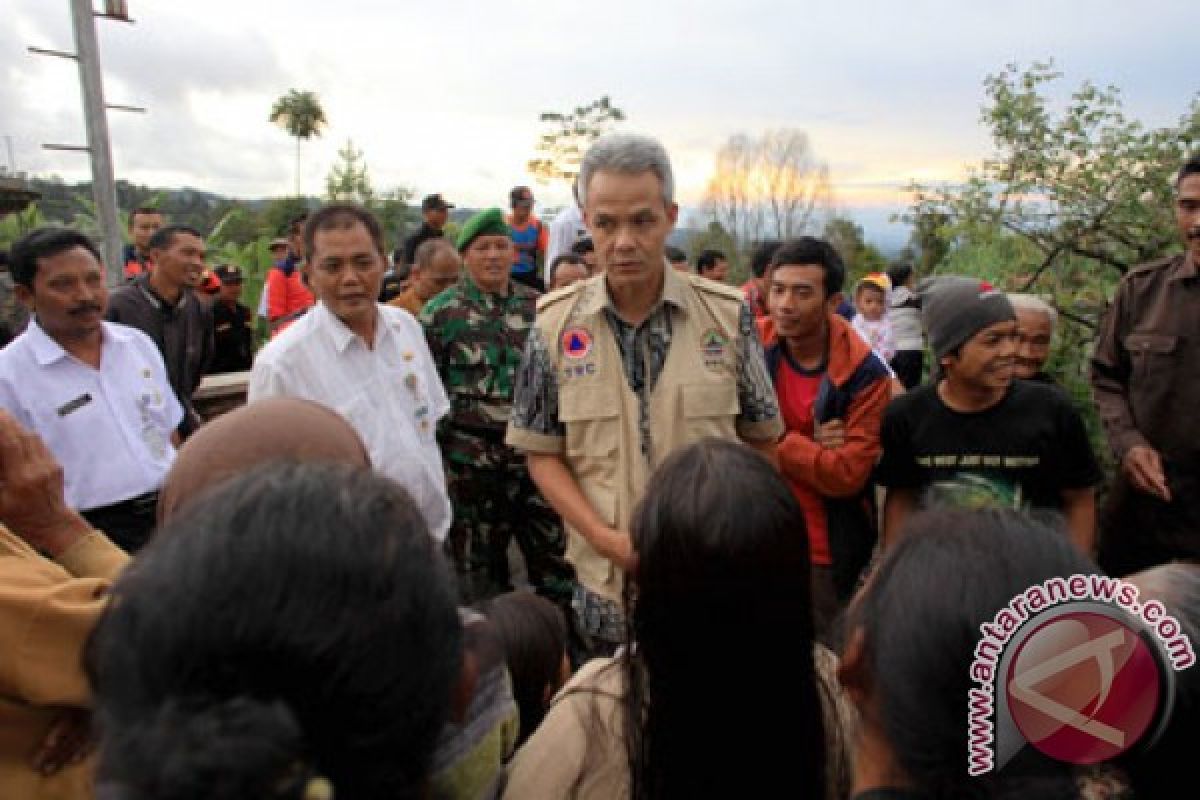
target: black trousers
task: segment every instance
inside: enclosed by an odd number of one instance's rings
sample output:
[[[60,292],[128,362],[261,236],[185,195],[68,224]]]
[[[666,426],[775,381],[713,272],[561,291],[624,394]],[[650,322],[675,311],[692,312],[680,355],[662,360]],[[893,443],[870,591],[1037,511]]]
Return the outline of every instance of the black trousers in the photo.
[[[137,552],[149,539],[155,527],[158,492],[154,491],[112,505],[90,509],[80,512],[93,528],[104,532],[112,542],[131,555]]]

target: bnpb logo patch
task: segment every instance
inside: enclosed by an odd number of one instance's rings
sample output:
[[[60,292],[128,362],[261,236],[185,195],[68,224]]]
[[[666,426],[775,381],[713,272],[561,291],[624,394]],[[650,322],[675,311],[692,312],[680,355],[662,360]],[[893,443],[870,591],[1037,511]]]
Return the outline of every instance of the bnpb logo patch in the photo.
[[[587,329],[580,327],[576,327],[565,330],[562,335],[561,342],[562,351],[567,358],[581,359],[587,356],[591,351],[593,343],[592,335]]]

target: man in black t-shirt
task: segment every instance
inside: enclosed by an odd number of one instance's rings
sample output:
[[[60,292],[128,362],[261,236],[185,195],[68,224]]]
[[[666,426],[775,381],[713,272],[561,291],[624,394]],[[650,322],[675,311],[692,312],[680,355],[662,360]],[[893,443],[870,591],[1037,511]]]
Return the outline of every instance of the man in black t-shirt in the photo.
[[[888,488],[884,509],[884,543],[894,542],[906,518],[918,508],[943,505],[978,508],[1048,509],[1061,512],[1072,538],[1084,552],[1090,552],[1094,543],[1095,513],[1094,487],[1102,478],[1082,421],[1064,393],[1050,386],[1013,379],[1018,327],[1013,309],[1005,295],[977,279],[941,278],[922,297],[922,316],[935,357],[934,381],[894,400],[885,413],[881,431],[883,455],[877,474],[878,482]]]

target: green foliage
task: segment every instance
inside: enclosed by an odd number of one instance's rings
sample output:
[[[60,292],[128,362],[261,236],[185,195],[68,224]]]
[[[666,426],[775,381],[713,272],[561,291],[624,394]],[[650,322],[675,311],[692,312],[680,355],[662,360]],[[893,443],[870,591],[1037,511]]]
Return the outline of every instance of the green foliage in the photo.
[[[38,202],[34,202],[22,211],[13,213],[0,217],[0,249],[8,250],[20,238],[34,230],[45,225],[49,222],[43,214]]]
[[[546,184],[561,180],[570,185],[578,173],[584,153],[595,140],[626,118],[622,110],[611,104],[609,97],[605,95],[597,100],[568,112],[542,112],[539,120],[547,126],[535,148],[536,156],[527,163],[527,169],[539,183]]]
[[[1044,93],[1060,76],[1049,62],[1021,71],[1015,64],[985,80],[987,99],[981,119],[990,129],[997,152],[970,173],[965,183],[957,186],[912,186],[916,199],[905,221],[936,230],[952,248],[959,237],[986,226],[1008,231],[1034,245],[1038,258],[1022,266],[1030,273],[1027,285],[1034,288],[1043,275],[1078,257],[1090,261],[1095,272],[1111,270],[1119,275],[1134,265],[1168,253],[1176,244],[1171,207],[1174,175],[1188,153],[1200,143],[1200,95],[1174,127],[1150,130],[1125,116],[1117,87],[1099,88],[1086,81],[1060,110],[1054,110]]]
[[[355,203],[368,207],[372,206],[375,197],[375,193],[370,181],[363,151],[354,147],[352,140],[347,140],[346,145],[338,151],[339,161],[333,165],[326,179],[326,199],[332,202],[348,202]]]
[[[269,115],[269,121],[282,127],[289,135],[301,140],[305,140],[319,135],[328,122],[316,92],[290,89],[287,93],[276,100]]]
[[[827,221],[820,236],[825,239],[837,250],[843,261],[847,271],[846,290],[851,291],[853,286],[865,275],[872,272],[885,271],[887,267],[887,260],[877,247],[865,241],[863,228],[847,217],[833,214]]]
[[[225,213],[212,228],[207,237],[210,246],[232,243],[243,246],[255,241],[269,232],[264,230],[263,222],[259,214],[234,201]]]
[[[391,248],[399,247],[407,235],[420,226],[421,218],[419,209],[411,204],[416,191],[408,187],[398,187],[375,197],[371,209],[378,217],[385,236],[385,240]]]
[[[262,215],[264,231],[269,237],[286,236],[288,226],[292,220],[310,211],[310,201],[306,198],[298,196],[292,196],[272,199]]]

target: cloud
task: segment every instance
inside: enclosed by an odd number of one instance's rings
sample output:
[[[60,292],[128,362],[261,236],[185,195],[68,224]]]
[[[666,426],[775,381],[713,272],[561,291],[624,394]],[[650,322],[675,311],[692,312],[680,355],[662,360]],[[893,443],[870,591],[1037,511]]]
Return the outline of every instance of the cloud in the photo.
[[[273,101],[291,87],[317,91],[330,118],[327,132],[302,146],[304,190],[318,193],[338,148],[350,137],[363,152],[376,188],[410,185],[420,193],[440,191],[466,205],[503,203],[509,186],[530,180],[524,169],[540,130],[539,111],[565,109],[607,93],[630,116],[626,127],[662,137],[672,154],[685,203],[701,195],[717,149],[733,132],[797,126],[810,132],[816,153],[831,164],[834,182],[857,200],[883,201],[884,185],[902,186],[911,178],[953,177],[991,150],[978,118],[983,78],[1012,61],[1029,62],[1054,56],[1067,74],[1064,92],[1087,78],[1124,87],[1130,114],[1157,126],[1174,122],[1195,90],[1193,72],[1181,68],[1178,53],[1190,52],[1189,0],[1153,0],[1137,4],[1108,0],[1016,0],[1000,5],[931,0],[810,4],[747,0],[734,4],[709,0],[610,0],[602,5],[562,2],[527,10],[469,0],[366,0],[270,2],[223,0],[195,3],[138,0],[131,10],[138,24],[98,23],[109,101],[148,106],[148,115],[110,114],[116,163],[122,176],[139,182],[192,186],[246,196],[289,193],[293,182],[295,143],[265,119]],[[15,0],[0,34],[0,134],[11,135],[23,167],[78,177],[87,173],[82,156],[42,152],[41,141],[82,141],[77,77],[71,64],[24,55],[25,44],[70,48],[71,36],[65,3]],[[567,187],[537,187],[539,202],[566,203]]]

